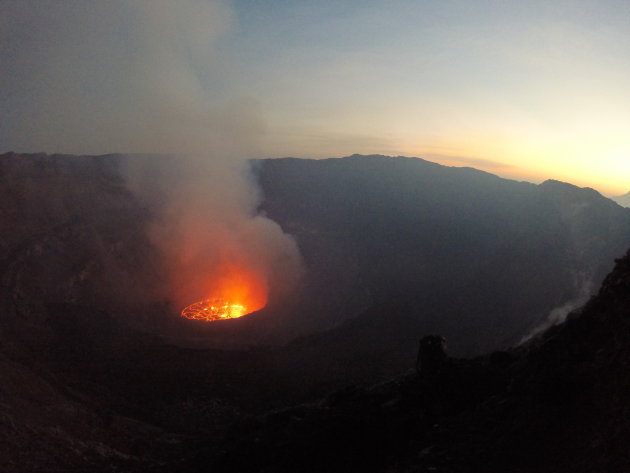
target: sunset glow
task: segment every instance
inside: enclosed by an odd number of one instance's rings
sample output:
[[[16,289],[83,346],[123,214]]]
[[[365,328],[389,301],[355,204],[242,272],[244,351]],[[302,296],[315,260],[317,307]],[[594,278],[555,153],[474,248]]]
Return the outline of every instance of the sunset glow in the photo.
[[[61,14],[57,3],[35,9],[10,1],[6,16],[24,19],[5,22],[7,76],[0,97],[4,118],[0,139],[6,151],[85,154],[181,151],[193,140],[172,141],[173,129],[179,127],[186,133],[197,125],[205,132],[217,117],[200,109],[200,104],[214,103],[220,112],[228,103],[251,118],[234,120],[257,132],[256,147],[240,154],[257,158],[323,158],[362,154],[418,157],[453,166],[470,166],[508,178],[541,181],[554,178],[615,195],[630,191],[630,90],[626,84],[630,73],[630,2],[577,0],[506,2],[492,0],[300,2],[227,0],[223,2],[192,2],[200,8],[187,11],[172,7],[177,14],[188,13],[186,29],[176,22],[155,24],[162,34],[140,40],[149,53],[136,56],[136,38],[145,28],[102,29],[104,21],[134,16],[123,3],[105,9],[98,15],[89,8],[67,7],[70,14]],[[153,107],[171,87],[179,92],[172,99],[192,108],[194,119],[183,123],[173,104],[156,111]],[[97,54],[83,31],[100,31]],[[19,36],[26,17],[34,37],[26,43]],[[67,18],[76,18],[84,29],[66,27]],[[163,47],[168,39],[178,38],[178,48]],[[171,68],[169,74],[146,73],[166,66]],[[226,143],[219,132],[210,147]],[[168,55],[167,60],[151,60],[157,52]],[[57,45],[53,55],[46,51],[49,44]],[[152,120],[137,115],[143,109]],[[154,126],[158,116],[165,125]]]

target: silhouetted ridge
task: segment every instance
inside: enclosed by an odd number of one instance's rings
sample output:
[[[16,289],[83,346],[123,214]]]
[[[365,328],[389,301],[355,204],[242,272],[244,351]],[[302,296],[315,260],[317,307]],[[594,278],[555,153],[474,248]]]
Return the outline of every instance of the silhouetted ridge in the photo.
[[[554,194],[559,197],[575,199],[581,201],[602,200],[611,201],[603,196],[597,190],[587,187],[579,187],[572,184],[556,180],[546,180],[538,186],[545,192]]]
[[[448,338],[451,349],[459,354],[473,355],[512,345],[540,326],[545,325],[550,313],[579,305],[598,288],[608,271],[610,261],[630,245],[630,212],[593,190],[551,180],[538,185],[510,180],[470,168],[448,167],[416,158],[353,155],[348,157],[322,160],[277,159],[258,162],[257,174],[265,197],[261,208],[287,232],[295,236],[307,266],[307,302],[301,309],[309,323],[318,324],[320,330],[369,312],[374,331],[368,337],[378,339],[378,333],[391,333],[390,342],[398,336],[397,350],[408,352],[416,349],[407,333],[440,333]]]

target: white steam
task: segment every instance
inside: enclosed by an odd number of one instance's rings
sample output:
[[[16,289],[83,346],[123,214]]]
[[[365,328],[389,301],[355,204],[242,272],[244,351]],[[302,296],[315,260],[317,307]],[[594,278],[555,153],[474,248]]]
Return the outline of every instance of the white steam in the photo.
[[[79,154],[126,153],[172,153],[185,158],[155,161],[161,165],[156,182],[147,183],[142,169],[130,169],[130,185],[140,194],[146,194],[146,185],[158,190],[165,202],[163,216],[152,231],[153,240],[162,248],[173,297],[177,303],[193,302],[204,283],[194,279],[199,272],[209,272],[224,259],[234,258],[259,274],[272,289],[281,291],[299,276],[300,260],[295,242],[273,222],[255,213],[260,198],[248,172],[247,159],[256,155],[264,125],[259,108],[252,98],[222,96],[230,77],[224,70],[226,58],[215,57],[216,41],[234,22],[228,6],[216,0],[66,0],[62,1],[10,0],[0,3],[0,56],[3,73],[0,84],[0,142],[5,148],[20,152],[41,151]]]
[[[578,295],[559,306],[551,310],[547,315],[543,322],[534,327],[532,330],[519,341],[518,345],[526,343],[540,335],[553,326],[561,324],[565,322],[570,313],[583,306],[589,300],[593,293],[594,285],[592,280],[584,274],[573,275],[578,287]]]

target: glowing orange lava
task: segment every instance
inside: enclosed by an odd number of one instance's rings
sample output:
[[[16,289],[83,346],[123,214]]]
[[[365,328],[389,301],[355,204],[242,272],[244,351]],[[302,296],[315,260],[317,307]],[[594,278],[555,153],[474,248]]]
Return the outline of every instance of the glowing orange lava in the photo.
[[[182,316],[190,319],[208,321],[212,321],[226,319],[237,318],[252,312],[248,307],[242,304],[235,303],[219,298],[208,298],[190,305],[182,310]]]
[[[255,273],[242,267],[231,264],[222,268],[222,277],[212,277],[208,278],[208,286],[213,287],[208,293],[213,294],[184,308],[181,313],[182,317],[208,322],[238,318],[263,308],[267,302],[267,288],[262,278]]]

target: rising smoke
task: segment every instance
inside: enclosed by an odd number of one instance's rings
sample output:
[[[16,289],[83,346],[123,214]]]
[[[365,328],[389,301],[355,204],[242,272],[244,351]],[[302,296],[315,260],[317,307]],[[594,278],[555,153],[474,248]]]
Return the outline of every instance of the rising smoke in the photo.
[[[573,275],[578,295],[568,300],[561,305],[551,310],[542,321],[535,326],[518,342],[518,346],[524,344],[544,333],[551,327],[564,323],[569,315],[585,305],[589,299],[593,296],[595,285],[591,277],[584,273],[579,272]]]
[[[163,253],[172,301],[181,306],[203,296],[208,286],[235,268],[246,267],[265,288],[273,291],[285,290],[299,276],[300,260],[295,242],[273,222],[255,212],[260,197],[249,172],[247,158],[255,156],[264,125],[259,107],[252,98],[225,96],[223,85],[230,82],[226,58],[215,55],[217,41],[234,23],[230,9],[221,2],[209,0],[133,0],[124,1],[76,0],[52,1],[11,0],[0,2],[0,55],[3,70],[13,72],[0,78],[0,144],[15,151],[83,154],[124,153],[167,153],[177,157],[156,160],[151,166],[161,166],[148,183],[146,169],[130,166],[127,180],[136,193],[145,198],[159,196],[164,202],[162,215],[151,230],[151,237]]]

